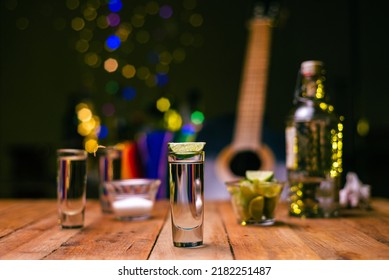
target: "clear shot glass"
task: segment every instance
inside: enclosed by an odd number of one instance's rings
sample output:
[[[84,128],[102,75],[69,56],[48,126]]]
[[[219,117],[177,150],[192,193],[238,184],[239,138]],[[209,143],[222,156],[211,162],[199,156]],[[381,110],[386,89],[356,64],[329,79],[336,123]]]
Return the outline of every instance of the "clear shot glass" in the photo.
[[[203,231],[204,209],[204,164],[205,154],[203,150],[204,142],[187,142],[185,143],[168,143],[169,151],[168,155],[169,175],[170,197],[170,204],[172,227],[172,235],[174,247],[194,247],[203,245]]]
[[[84,226],[84,219],[86,200],[87,165],[87,153],[85,150],[71,149],[59,149],[57,152],[57,195],[59,222],[62,228],[79,228]]]

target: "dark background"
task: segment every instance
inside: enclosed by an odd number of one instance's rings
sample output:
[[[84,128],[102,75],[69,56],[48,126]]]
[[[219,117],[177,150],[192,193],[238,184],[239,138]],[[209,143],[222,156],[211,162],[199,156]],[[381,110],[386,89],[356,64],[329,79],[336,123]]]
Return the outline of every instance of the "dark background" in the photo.
[[[389,92],[387,84],[388,50],[388,33],[387,13],[383,1],[296,0],[292,1],[278,1],[281,5],[278,24],[273,28],[266,110],[264,122],[264,140],[275,150],[278,160],[284,160],[284,132],[285,120],[292,103],[297,71],[302,61],[312,59],[324,61],[327,71],[327,91],[338,114],[345,116],[344,147],[344,175],[350,171],[356,172],[363,183],[371,184],[373,196],[389,196],[389,185],[384,175],[389,168],[388,158],[389,114]],[[68,10],[65,0],[55,1],[1,0],[1,76],[0,111],[0,197],[46,197],[55,195],[55,149],[77,142],[72,113],[73,103],[86,97],[99,107],[107,98],[101,83],[107,79],[107,74],[102,70],[88,68],[74,49],[74,41],[78,34],[70,26],[70,20],[76,16],[82,16],[80,10]],[[135,100],[121,105],[118,117],[126,120],[128,133],[121,136],[131,138],[140,127],[148,125],[147,116],[151,115],[150,106],[159,96],[170,96],[178,108],[191,94],[195,93],[197,106],[205,113],[204,129],[200,133],[199,139],[207,141],[207,154],[213,158],[224,145],[230,144],[247,38],[246,24],[252,13],[253,1],[233,0],[229,1],[215,0],[211,1],[197,0],[194,11],[203,16],[203,24],[193,32],[197,37],[197,43],[186,48],[187,56],[183,63],[171,67],[168,86],[157,89],[140,89]],[[143,1],[124,1],[123,17]],[[182,10],[182,1],[167,1],[156,1],[171,4],[177,12]],[[177,17],[176,26],[180,33],[184,33],[186,27]],[[129,54],[125,59],[141,63],[139,56]],[[357,129],[359,124],[368,124],[368,130],[361,134]],[[179,34],[168,43],[179,46]],[[28,26],[24,29],[21,19],[28,19]]]

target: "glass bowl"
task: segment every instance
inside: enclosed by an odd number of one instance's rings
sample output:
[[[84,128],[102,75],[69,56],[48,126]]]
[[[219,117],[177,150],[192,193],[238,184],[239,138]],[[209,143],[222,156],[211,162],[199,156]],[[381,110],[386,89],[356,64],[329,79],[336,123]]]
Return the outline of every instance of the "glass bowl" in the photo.
[[[149,218],[153,209],[157,192],[161,182],[159,179],[149,179],[141,178],[139,179],[134,179],[116,180],[104,182],[104,190],[107,194],[111,207],[113,215],[118,219],[123,220],[141,220]]]
[[[281,193],[285,183],[276,181],[265,182],[257,181],[258,180],[251,181],[241,179],[243,180],[238,180],[227,182],[225,184],[230,195],[233,209],[238,221],[242,225],[250,224],[255,225],[273,225],[275,222],[274,214],[280,198]]]

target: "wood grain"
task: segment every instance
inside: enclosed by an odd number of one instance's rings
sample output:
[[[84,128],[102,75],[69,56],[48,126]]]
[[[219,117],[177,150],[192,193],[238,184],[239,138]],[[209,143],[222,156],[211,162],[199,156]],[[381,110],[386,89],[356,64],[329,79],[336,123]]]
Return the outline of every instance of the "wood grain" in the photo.
[[[229,201],[206,201],[205,206],[204,235],[204,245],[197,248],[175,248],[172,243],[171,224],[168,201],[158,201],[154,208],[152,218],[144,221],[120,221],[109,215],[103,214],[98,201],[91,200],[87,202],[85,225],[83,229],[61,229],[57,223],[56,200],[0,200],[0,259],[7,260],[64,259],[91,259],[102,260],[106,259],[141,260],[259,260],[314,260],[318,259],[331,260],[347,259],[354,260],[389,260],[389,199],[372,199],[372,210],[353,209],[343,210],[340,218],[326,219],[302,219],[288,216],[285,203],[280,205],[276,213],[276,225],[264,227],[256,226],[242,226],[237,222]]]
[[[229,260],[233,259],[229,245],[227,234],[220,218],[221,214],[217,210],[217,204],[210,202],[205,205],[204,212],[204,234],[203,239],[204,245],[196,248],[178,248],[173,246],[170,214],[152,252],[149,259],[153,260],[166,259],[173,259],[188,260],[192,259],[196,260],[211,259],[224,259]]]

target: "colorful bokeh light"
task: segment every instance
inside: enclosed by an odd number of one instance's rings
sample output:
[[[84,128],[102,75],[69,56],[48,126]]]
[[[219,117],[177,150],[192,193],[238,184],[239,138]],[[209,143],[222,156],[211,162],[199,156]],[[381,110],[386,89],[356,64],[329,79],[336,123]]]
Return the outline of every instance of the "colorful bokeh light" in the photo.
[[[205,118],[203,113],[199,111],[194,111],[191,115],[191,122],[196,125],[200,125],[204,122],[204,118]]]
[[[156,103],[156,108],[161,112],[165,112],[169,110],[171,105],[171,104],[168,98],[162,97],[158,99]]]
[[[129,101],[135,98],[136,94],[136,89],[133,87],[128,86],[123,88],[122,93],[123,99]]]
[[[118,12],[122,9],[123,5],[121,1],[119,0],[109,0],[108,3],[108,7],[110,10],[110,11],[114,12]]]
[[[111,35],[107,38],[106,43],[106,45],[107,49],[111,51],[115,50],[120,47],[121,41],[119,37],[120,36],[115,35]]]
[[[160,7],[159,14],[161,18],[166,19],[170,18],[173,14],[173,10],[171,6],[169,5],[164,5]]]

